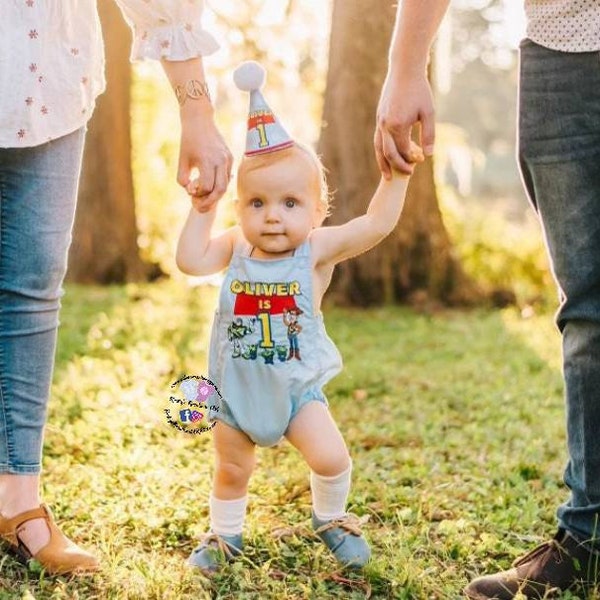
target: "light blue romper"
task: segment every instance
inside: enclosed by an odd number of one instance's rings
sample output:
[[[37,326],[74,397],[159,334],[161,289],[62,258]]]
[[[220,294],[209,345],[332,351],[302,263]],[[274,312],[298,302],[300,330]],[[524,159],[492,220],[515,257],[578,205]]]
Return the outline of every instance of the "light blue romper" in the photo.
[[[340,353],[326,333],[321,313],[314,314],[310,244],[307,239],[291,257],[274,260],[255,259],[250,257],[252,249],[248,244],[236,248],[222,286],[212,330],[209,357],[209,378],[218,388],[222,397],[220,407],[211,416],[243,431],[259,446],[270,446],[278,442],[288,428],[290,422],[304,404],[315,400],[328,404],[321,387],[342,369]]]

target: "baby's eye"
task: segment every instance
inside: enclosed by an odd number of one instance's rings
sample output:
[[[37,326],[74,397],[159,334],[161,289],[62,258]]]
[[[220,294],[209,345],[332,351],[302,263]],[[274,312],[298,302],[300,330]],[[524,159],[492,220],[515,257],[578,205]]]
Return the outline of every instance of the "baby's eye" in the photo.
[[[286,207],[289,208],[293,208],[296,204],[297,203],[295,199],[293,198],[287,198],[285,202]]]
[[[261,200],[257,198],[253,198],[250,203],[252,207],[258,208],[262,207],[263,203],[262,200]]]

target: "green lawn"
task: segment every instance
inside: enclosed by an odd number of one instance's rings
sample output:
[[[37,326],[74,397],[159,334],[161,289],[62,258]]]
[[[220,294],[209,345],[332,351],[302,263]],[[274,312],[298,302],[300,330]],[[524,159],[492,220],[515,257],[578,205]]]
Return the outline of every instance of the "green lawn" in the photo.
[[[231,598],[258,599],[350,598],[459,599],[462,586],[474,575],[509,565],[514,558],[555,531],[554,507],[566,497],[561,481],[565,450],[559,340],[550,313],[523,318],[518,311],[442,312],[426,316],[401,307],[362,311],[326,309],[327,328],[345,358],[345,371],[327,387],[331,407],[355,460],[350,510],[370,518],[365,531],[372,544],[374,560],[362,574],[340,572],[324,547],[310,534],[308,470],[289,444],[258,451],[259,463],[251,484],[245,557],[210,580],[184,567],[184,560],[206,527],[212,460],[210,433],[191,436],[168,427],[162,409],[169,407],[170,384],[184,374],[205,374],[208,330],[216,295],[214,288],[188,288],[174,281],[151,285],[108,288],[69,288],[64,301],[57,367],[45,447],[44,496],[67,533],[102,556],[103,570],[90,578],[45,577],[2,555],[0,573],[0,599],[178,599]]]

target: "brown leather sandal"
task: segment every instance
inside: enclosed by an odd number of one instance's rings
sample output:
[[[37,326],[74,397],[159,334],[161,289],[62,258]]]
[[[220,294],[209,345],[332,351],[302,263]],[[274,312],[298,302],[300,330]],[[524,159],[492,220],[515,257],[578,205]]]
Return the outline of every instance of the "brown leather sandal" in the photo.
[[[0,535],[10,546],[10,550],[22,561],[26,563],[34,558],[50,574],[72,574],[96,571],[100,567],[97,559],[91,554],[78,547],[61,532],[55,523],[51,511],[46,505],[42,504],[37,508],[23,512],[11,518],[5,518],[0,515]],[[50,533],[50,539],[47,545],[41,548],[34,556],[18,536],[22,527],[26,522],[40,518],[45,520]]]

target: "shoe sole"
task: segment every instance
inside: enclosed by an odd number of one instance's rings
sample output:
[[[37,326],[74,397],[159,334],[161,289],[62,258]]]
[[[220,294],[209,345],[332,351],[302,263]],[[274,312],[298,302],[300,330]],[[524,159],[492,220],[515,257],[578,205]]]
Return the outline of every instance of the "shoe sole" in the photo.
[[[14,557],[17,561],[28,569],[28,571],[33,572],[29,567],[30,562],[35,561],[42,566],[42,570],[46,575],[57,576],[63,576],[67,575],[71,576],[89,575],[97,572],[100,570],[100,566],[92,567],[80,567],[75,569],[63,571],[61,570],[55,571],[51,571],[47,569],[38,561],[22,550],[17,546],[4,539],[0,538],[0,544],[5,552]]]

